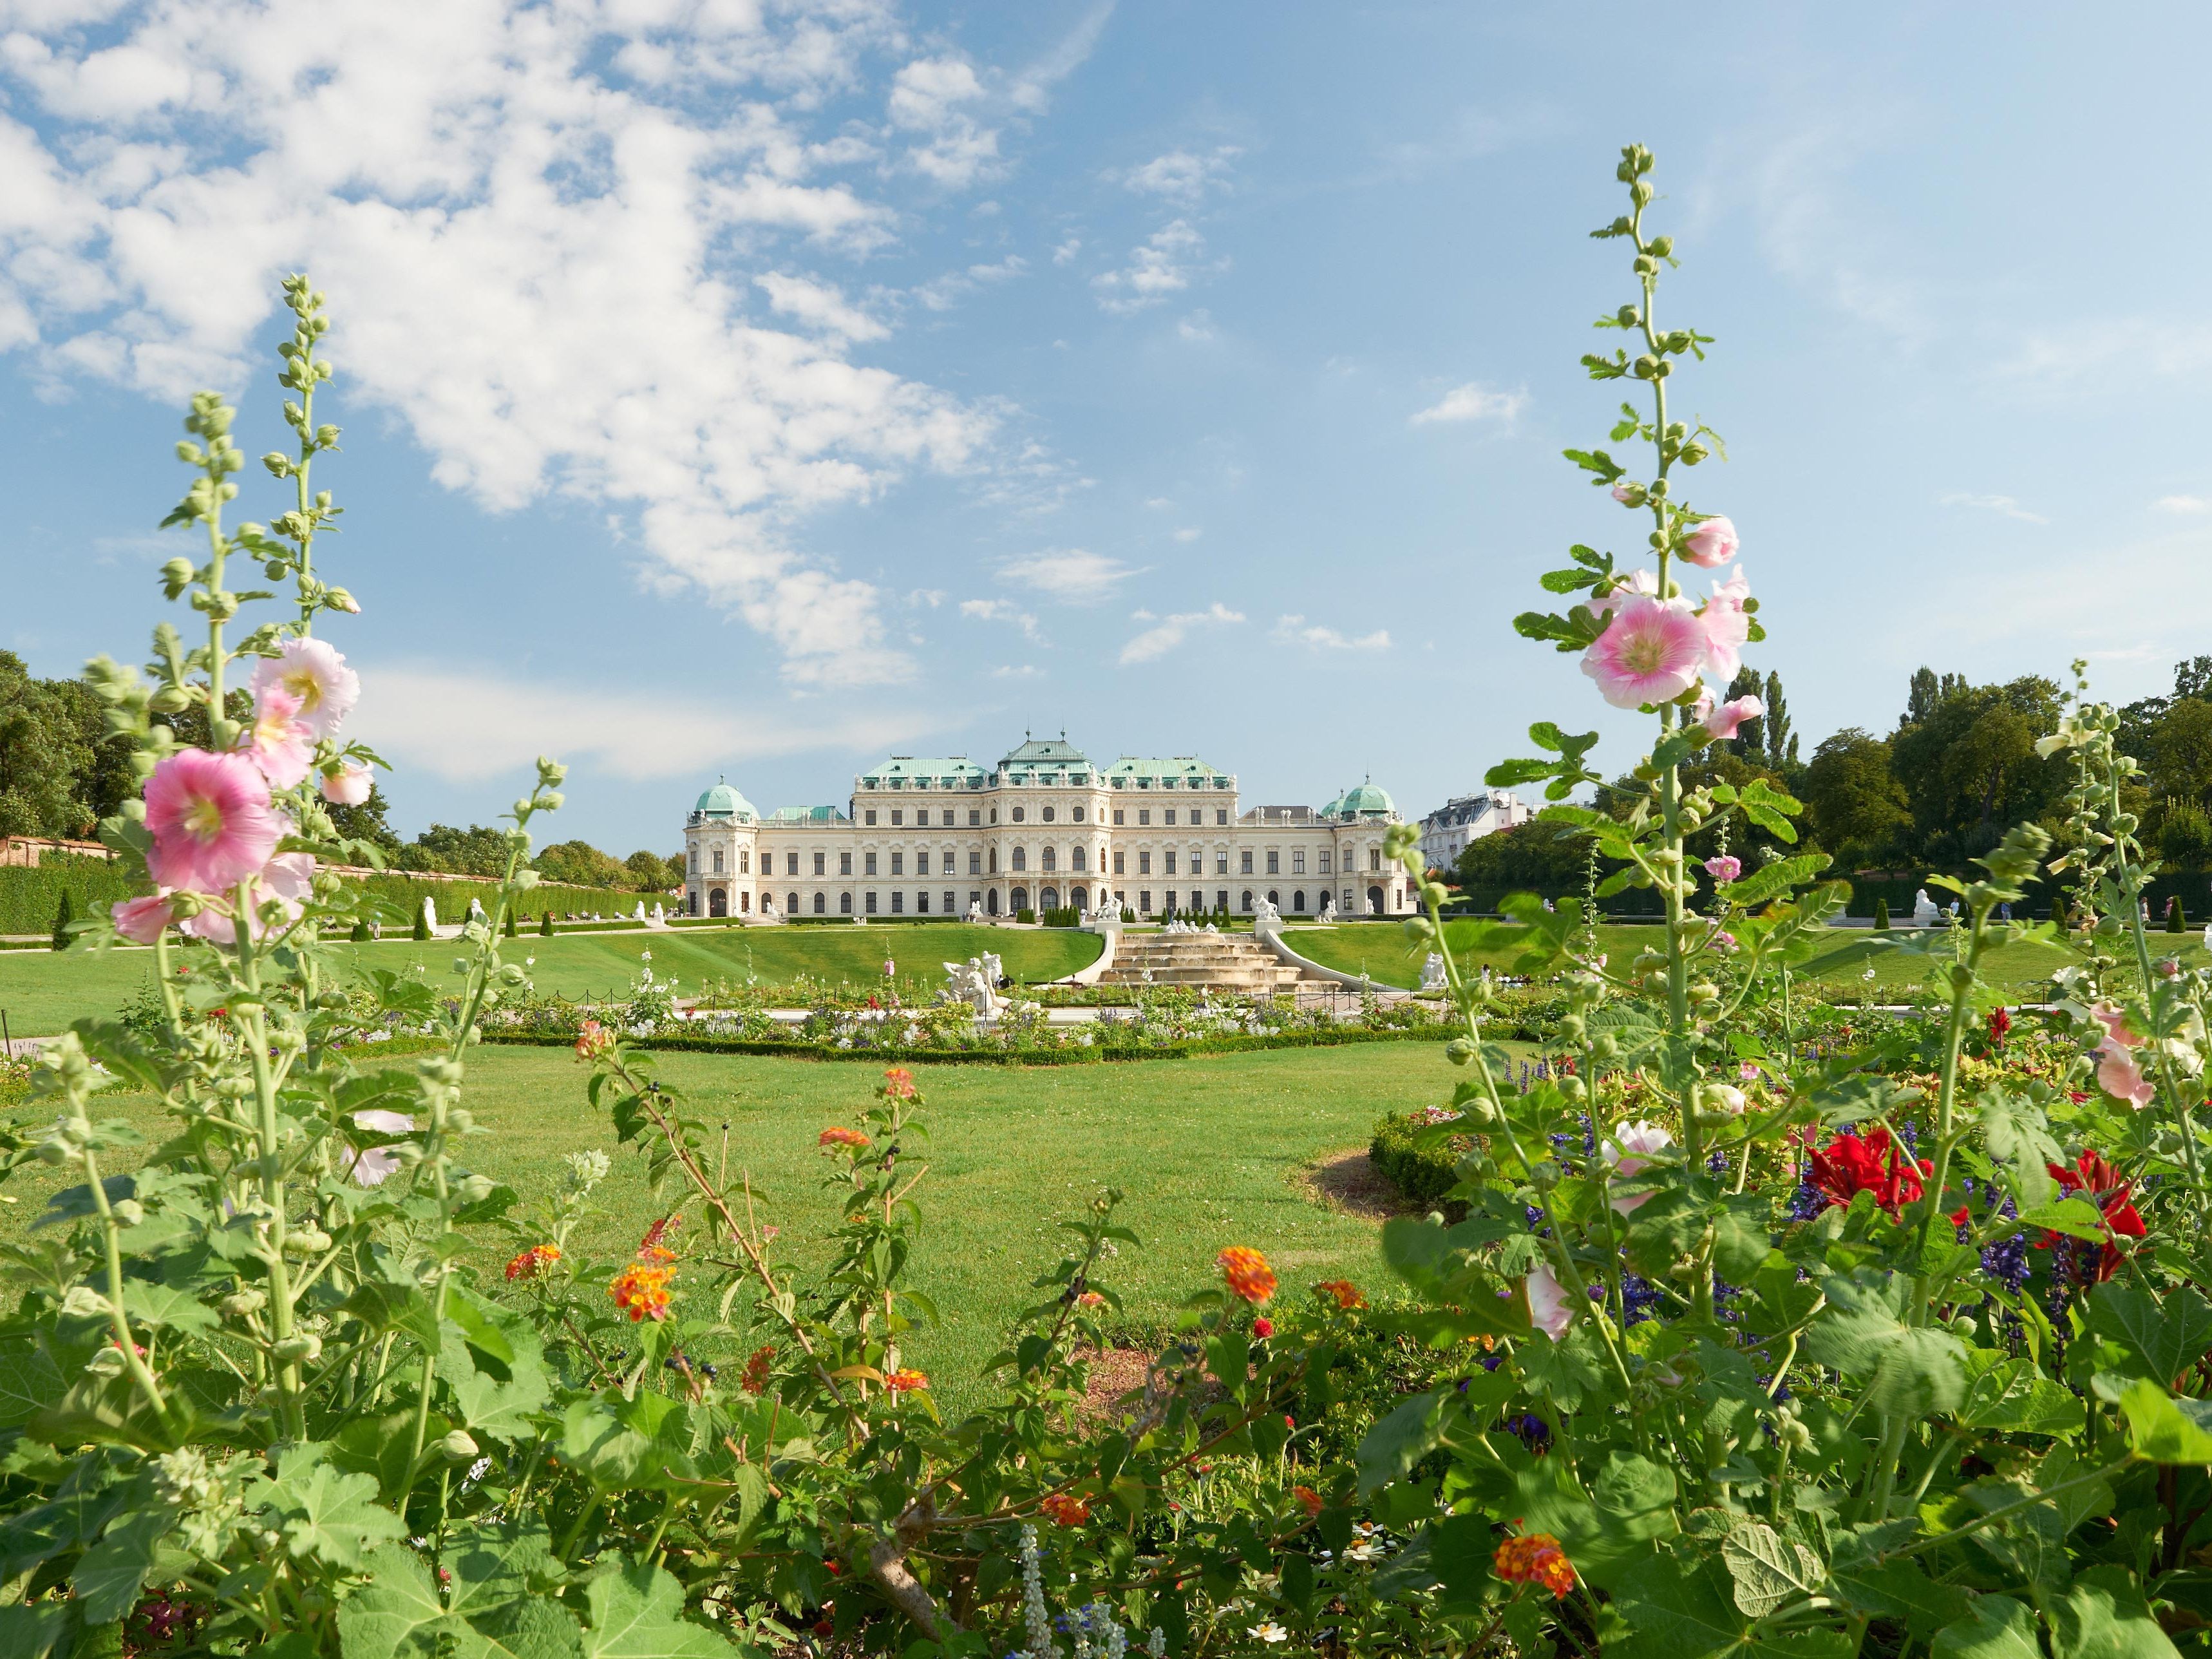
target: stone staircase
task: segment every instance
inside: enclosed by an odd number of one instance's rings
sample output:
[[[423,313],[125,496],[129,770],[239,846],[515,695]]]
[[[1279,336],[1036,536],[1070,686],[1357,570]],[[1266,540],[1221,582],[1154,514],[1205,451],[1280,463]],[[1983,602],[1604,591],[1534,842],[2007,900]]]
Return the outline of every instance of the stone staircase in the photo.
[[[1301,970],[1280,962],[1268,947],[1249,934],[1171,934],[1123,933],[1112,965],[1097,981],[1109,986],[1170,985],[1249,994],[1291,990],[1301,981]]]

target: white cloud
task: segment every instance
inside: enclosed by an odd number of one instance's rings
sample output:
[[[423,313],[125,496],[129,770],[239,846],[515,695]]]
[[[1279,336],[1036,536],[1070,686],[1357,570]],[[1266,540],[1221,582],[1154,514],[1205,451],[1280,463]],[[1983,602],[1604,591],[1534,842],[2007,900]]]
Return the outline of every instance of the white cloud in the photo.
[[[1154,660],[1179,647],[1194,629],[1197,628],[1243,623],[1247,617],[1216,602],[1206,611],[1172,614],[1157,620],[1148,611],[1133,613],[1136,620],[1154,622],[1155,625],[1132,638],[1120,652],[1119,663],[1127,665]]]
[[[977,69],[964,58],[949,55],[916,58],[902,67],[894,78],[885,108],[890,128],[907,145],[902,160],[907,168],[947,189],[957,189],[1001,175],[1007,166],[1000,145],[1005,122],[1018,125],[1048,107],[1051,88],[1078,68],[1093,49],[1114,7],[1109,1],[1092,9],[1044,58],[1012,76]],[[870,0],[859,0],[858,10],[873,11]],[[841,4],[824,8],[834,17],[845,9]]]
[[[1490,389],[1477,382],[1469,382],[1449,391],[1437,403],[1411,416],[1409,424],[1495,420],[1510,425],[1530,401],[1525,387],[1509,392]]]
[[[1209,311],[1200,307],[1179,320],[1178,331],[1183,340],[1195,343],[1211,343],[1216,337],[1216,331]]]
[[[1226,186],[1226,177],[1231,163],[1243,152],[1236,146],[1221,146],[1204,156],[1182,149],[1169,152],[1127,172],[1109,175],[1132,191],[1156,196],[1187,209],[1197,208],[1211,188]]]
[[[1006,562],[997,568],[1002,580],[1037,591],[1059,602],[1079,604],[1100,600],[1139,570],[1115,559],[1080,549],[1049,549]]]
[[[761,709],[739,710],[718,700],[562,683],[529,683],[425,665],[362,665],[374,695],[364,700],[348,729],[395,760],[402,759],[453,783],[481,783],[487,776],[526,768],[541,754],[603,767],[618,778],[636,781],[696,775],[715,764],[831,748],[866,750],[903,744],[940,724],[930,716],[867,713],[833,721],[811,721],[793,709],[768,718]]]
[[[1939,499],[1939,504],[1989,512],[2022,522],[2041,525],[2049,523],[2045,517],[2022,507],[2015,499],[2008,495],[1954,491],[1944,494]]]
[[[2212,512],[2212,499],[2188,495],[2170,495],[2158,499],[2153,505],[2158,509],[2179,514],[2197,514]]]
[[[1000,262],[972,264],[961,271],[949,272],[915,289],[915,295],[926,307],[935,312],[947,310],[961,297],[984,284],[1008,281],[1027,274],[1028,262],[1019,255],[1010,255]]]
[[[1337,629],[1322,625],[1309,625],[1303,616],[1292,614],[1279,617],[1273,636],[1281,642],[1329,650],[1386,650],[1391,643],[1388,631],[1381,629],[1357,637],[1348,636]]]
[[[341,422],[388,410],[429,453],[434,477],[495,512],[562,495],[625,523],[655,589],[701,592],[775,641],[797,684],[848,684],[900,678],[912,665],[884,641],[884,594],[808,556],[796,538],[811,510],[871,498],[915,471],[975,471],[992,458],[997,410],[849,359],[850,346],[884,328],[794,258],[864,252],[889,239],[896,214],[836,174],[876,153],[824,110],[860,84],[869,54],[898,43],[896,21],[873,3],[688,9],[678,28],[653,7],[529,6],[510,0],[425,9],[353,0],[270,0],[246,30],[219,0],[169,0],[88,35],[70,24],[19,21],[0,63],[0,168],[10,182],[0,216],[0,339],[51,386],[101,377],[172,400],[202,385],[261,384],[267,365],[247,356],[269,329],[277,273],[307,266],[331,298],[337,383],[322,406]],[[908,140],[946,174],[999,152],[968,135],[974,68],[933,58],[902,69],[891,90]],[[754,292],[796,327],[766,326],[746,313]]]
[[[1043,672],[1035,665],[1005,665],[992,670],[992,678],[1000,679],[1030,679],[1042,677]]]
[[[804,277],[781,273],[765,273],[755,278],[756,284],[766,293],[773,310],[830,334],[858,343],[887,337],[890,329],[851,305],[836,288]]]
[[[1091,280],[1102,307],[1111,313],[1126,314],[1160,303],[1189,286],[1204,248],[1204,237],[1186,220],[1178,218],[1153,234],[1146,242],[1132,251],[1128,264],[1120,270],[1102,273]]]
[[[1173,532],[1173,538],[1179,543],[1188,543],[1194,542],[1200,538],[1202,532],[1199,528],[1187,526],[1179,528]]]
[[[963,601],[959,608],[961,615],[985,621],[1004,622],[1018,629],[1025,637],[1034,643],[1042,643],[1036,617],[1004,600],[979,599]]]
[[[1164,510],[1173,506],[1174,502],[1171,498],[1161,496],[1148,498],[1144,504],[1149,510]]]
[[[1083,245],[1079,238],[1070,236],[1054,247],[1052,257],[1053,263],[1056,265],[1065,265],[1071,262],[1079,252]]]

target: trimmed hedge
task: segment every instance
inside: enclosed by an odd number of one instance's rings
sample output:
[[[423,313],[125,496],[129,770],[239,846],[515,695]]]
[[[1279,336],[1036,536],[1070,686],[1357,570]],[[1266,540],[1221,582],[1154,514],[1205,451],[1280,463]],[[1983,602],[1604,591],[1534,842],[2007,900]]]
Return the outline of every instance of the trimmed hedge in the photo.
[[[637,1040],[634,1046],[647,1051],[765,1055],[810,1060],[876,1062],[888,1065],[940,1064],[1055,1066],[1130,1060],[1170,1060],[1273,1049],[1346,1046],[1366,1042],[1443,1041],[1444,1036],[1395,1030],[1376,1031],[1357,1029],[1345,1031],[1304,1031],[1271,1036],[1235,1035],[1195,1039],[1170,1047],[1099,1046],[1021,1049],[952,1049],[883,1047],[848,1049],[820,1043],[679,1036]],[[576,1040],[574,1034],[492,1030],[483,1033],[485,1044],[571,1048]]]
[[[1377,1121],[1370,1149],[1370,1162],[1408,1200],[1433,1208],[1442,1206],[1449,1220],[1464,1218],[1465,1204],[1446,1200],[1444,1195],[1458,1182],[1456,1167],[1462,1153],[1451,1144],[1461,1137],[1423,1139],[1431,1135],[1431,1126],[1418,1124],[1405,1114],[1389,1114]]]

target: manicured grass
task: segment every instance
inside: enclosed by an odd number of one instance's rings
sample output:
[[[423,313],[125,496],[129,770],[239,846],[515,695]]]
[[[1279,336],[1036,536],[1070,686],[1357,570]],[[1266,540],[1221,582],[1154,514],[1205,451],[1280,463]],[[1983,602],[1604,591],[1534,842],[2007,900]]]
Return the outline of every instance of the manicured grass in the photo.
[[[1867,929],[1826,929],[1814,955],[1794,970],[1797,980],[1844,999],[1902,992],[1925,981],[1936,961],[1896,946],[1918,935],[1905,931],[1881,936]],[[1285,934],[1291,947],[1315,961],[1347,973],[1368,973],[1377,983],[1409,988],[1417,986],[1429,943],[1409,937],[1400,922],[1369,922],[1322,928],[1291,928]],[[2031,941],[2004,945],[1985,957],[1985,972],[1994,981],[2028,998],[2068,959],[2066,953],[2050,945]],[[1618,963],[1645,948],[1657,948],[1663,936],[1656,926],[1601,926],[1599,947]],[[1475,922],[1446,921],[1446,937],[1465,967],[1504,969],[1513,953],[1476,951],[1471,945]],[[2206,960],[2200,928],[2179,936],[2154,932],[2150,945],[2155,956],[2179,954],[2185,966],[2196,966]],[[1869,983],[1862,977],[1870,965],[1876,977]]]
[[[1437,1044],[1392,1043],[1162,1061],[1034,1069],[916,1066],[933,1135],[905,1149],[930,1170],[916,1196],[927,1216],[911,1281],[936,1301],[944,1322],[913,1340],[912,1360],[937,1377],[947,1406],[969,1397],[1011,1314],[1036,1297],[1029,1282],[1059,1260],[1070,1237],[1058,1229],[1109,1185],[1126,1194],[1119,1215],[1146,1243],[1122,1251],[1106,1275],[1139,1329],[1162,1327],[1187,1293],[1213,1281],[1213,1255],[1232,1243],[1259,1247],[1280,1274],[1285,1296],[1336,1276],[1384,1289],[1376,1224],[1323,1208],[1303,1196],[1295,1176],[1317,1153],[1365,1144],[1382,1114],[1448,1099],[1454,1076]],[[826,1259],[819,1238],[836,1224],[838,1198],[821,1183],[829,1164],[815,1150],[823,1127],[853,1121],[880,1078],[868,1064],[669,1054],[659,1072],[710,1125],[729,1124],[729,1170],[747,1171],[791,1258],[805,1265]],[[468,1055],[465,1099],[489,1134],[471,1143],[470,1164],[515,1187],[530,1206],[550,1188],[562,1153],[598,1146],[616,1156],[615,1172],[599,1193],[607,1212],[585,1242],[602,1255],[627,1254],[659,1207],[647,1194],[637,1152],[617,1152],[612,1128],[585,1103],[585,1071],[566,1051],[489,1047]],[[8,1183],[4,1228],[21,1227],[61,1182],[35,1164]],[[148,1098],[118,1096],[94,1115],[128,1115],[154,1140],[168,1128]],[[498,1246],[490,1245],[474,1265],[496,1276]]]
[[[532,976],[541,990],[574,998],[624,994],[641,968],[641,954],[649,949],[657,976],[677,975],[680,995],[698,995],[716,978],[742,985],[750,975],[763,985],[793,985],[802,978],[878,988],[886,984],[881,966],[888,955],[898,965],[895,988],[907,1000],[927,1000],[944,983],[942,963],[996,951],[1012,978],[1028,983],[1061,977],[1095,961],[1101,945],[1097,936],[1072,930],[1000,929],[956,924],[850,927],[705,928],[540,938],[526,934],[505,945],[512,959],[532,958]],[[0,952],[0,1004],[15,1036],[51,1035],[86,1015],[112,1013],[149,981],[155,958],[150,950],[121,948],[102,955],[81,949],[63,952]],[[450,983],[456,943],[390,940],[342,949],[363,964],[401,971],[420,962],[434,984]]]

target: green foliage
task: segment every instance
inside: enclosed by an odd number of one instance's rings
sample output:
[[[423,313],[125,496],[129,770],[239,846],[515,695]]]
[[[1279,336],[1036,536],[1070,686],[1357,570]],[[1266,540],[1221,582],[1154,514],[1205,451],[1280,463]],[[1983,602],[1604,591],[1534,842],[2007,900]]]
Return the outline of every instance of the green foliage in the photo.
[[[1891,932],[1892,920],[1887,898],[1884,896],[1876,898],[1874,913],[1874,925],[1876,932],[1885,933]]]
[[[51,934],[52,949],[58,951],[68,949],[71,942],[71,925],[76,918],[76,902],[72,894],[66,887],[61,893],[52,921]]]
[[[1468,1143],[1464,1133],[1403,1114],[1389,1114],[1377,1121],[1369,1150],[1370,1163],[1407,1200],[1426,1207],[1445,1207],[1448,1214],[1464,1212],[1465,1204],[1446,1205],[1445,1201],[1458,1183],[1457,1166]]]

